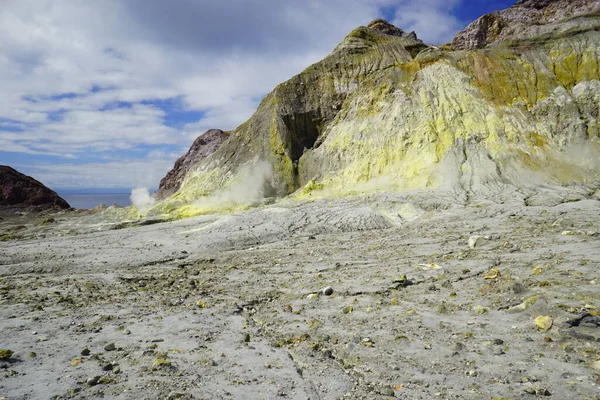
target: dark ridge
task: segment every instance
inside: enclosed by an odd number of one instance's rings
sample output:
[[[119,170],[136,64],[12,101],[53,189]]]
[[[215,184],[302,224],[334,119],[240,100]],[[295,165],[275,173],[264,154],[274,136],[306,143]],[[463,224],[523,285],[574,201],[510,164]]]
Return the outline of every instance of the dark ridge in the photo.
[[[64,209],[70,209],[70,205],[55,192],[33,178],[23,174],[8,166],[0,165],[0,207],[7,208],[30,208],[33,210],[43,210],[55,208]]]

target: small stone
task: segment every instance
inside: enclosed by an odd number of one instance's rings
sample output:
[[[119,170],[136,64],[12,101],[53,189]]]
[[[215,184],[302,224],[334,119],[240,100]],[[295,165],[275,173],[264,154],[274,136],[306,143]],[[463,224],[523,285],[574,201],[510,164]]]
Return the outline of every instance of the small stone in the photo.
[[[88,348],[86,348],[82,350],[80,354],[83,356],[88,356],[92,353],[91,352]]]
[[[37,353],[33,352],[29,352],[28,355],[28,357],[33,358],[37,357]]]
[[[105,371],[109,371],[113,370],[114,366],[112,365],[114,364],[108,363],[104,365],[103,365],[102,369]]]
[[[527,299],[522,303],[515,306],[511,307],[506,310],[507,313],[517,313],[526,310],[537,302],[539,298],[539,296],[534,296]]]
[[[329,296],[333,294],[334,290],[331,286],[328,286],[322,290],[322,294],[326,296]]]
[[[540,266],[538,266],[534,268],[532,272],[532,275],[538,275],[542,273],[542,267]]]
[[[562,235],[566,236],[570,236],[574,235],[574,232],[573,231],[565,230],[566,231],[562,231],[561,234]]]
[[[308,301],[309,300],[313,300],[318,298],[319,296],[320,295],[316,293],[312,293],[307,296]]]
[[[476,314],[481,315],[487,314],[490,310],[490,308],[489,307],[485,307],[478,305],[474,307],[473,306],[473,310]]]
[[[494,339],[493,342],[494,345],[503,345],[504,343],[505,342],[501,339]]]
[[[534,395],[539,396],[551,396],[551,394],[545,387],[537,386],[529,386],[523,389],[525,393]]]
[[[125,329],[123,332],[124,335],[130,335],[131,333],[132,332],[128,329]]]
[[[101,377],[102,376],[93,376],[95,377],[91,377],[86,380],[86,384],[89,386],[93,386],[97,385]]]
[[[171,367],[172,365],[171,361],[163,358],[155,358],[151,369],[156,370],[167,367]]]
[[[520,283],[517,282],[512,285],[512,289],[515,294],[519,294],[524,292],[526,289],[524,285]]]
[[[465,374],[470,377],[475,377],[479,375],[479,373],[478,372],[474,370],[469,370],[471,371],[467,371]]]
[[[12,350],[6,349],[0,349],[0,360],[9,360],[12,356],[14,352]]]
[[[534,323],[535,327],[539,330],[543,332],[547,332],[548,331],[552,328],[554,320],[551,317],[547,316],[539,316],[535,319]]]
[[[432,347],[432,345],[428,343],[425,343],[423,347],[426,350],[430,350]]]
[[[98,381],[99,384],[108,384],[112,382],[112,379],[110,377],[106,376],[102,376]]]
[[[600,360],[593,362],[590,367],[595,370],[600,371]]]
[[[173,392],[168,395],[167,400],[177,400],[186,398],[186,393],[180,392]]]
[[[468,245],[470,248],[474,248],[479,247],[483,245],[487,242],[486,238],[481,236],[471,236],[468,241]]]
[[[485,274],[483,275],[484,279],[495,279],[500,275],[500,271],[497,269],[492,269]]]
[[[116,347],[114,342],[107,344],[104,348],[105,351],[112,351],[116,350]]]
[[[244,341],[245,343],[249,343],[250,341],[250,334],[248,333],[246,333],[244,337]]]

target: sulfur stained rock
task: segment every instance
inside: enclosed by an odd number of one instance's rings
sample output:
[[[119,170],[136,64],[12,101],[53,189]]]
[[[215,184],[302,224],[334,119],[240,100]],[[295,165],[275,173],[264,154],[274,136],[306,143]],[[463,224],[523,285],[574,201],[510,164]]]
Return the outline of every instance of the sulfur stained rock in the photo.
[[[0,360],[7,360],[11,358],[13,354],[13,351],[9,349],[0,349]]]
[[[552,328],[554,320],[549,316],[539,316],[535,319],[534,323],[535,327],[539,330],[543,332],[547,332],[548,331]]]

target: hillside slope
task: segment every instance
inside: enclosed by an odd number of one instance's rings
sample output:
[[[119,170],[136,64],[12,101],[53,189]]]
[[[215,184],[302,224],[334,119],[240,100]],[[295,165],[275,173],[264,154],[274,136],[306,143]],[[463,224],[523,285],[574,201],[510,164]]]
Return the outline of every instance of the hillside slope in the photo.
[[[452,44],[438,48],[424,44],[414,33],[406,33],[380,19],[351,32],[328,57],[277,87],[264,98],[254,115],[234,131],[216,151],[196,164],[186,176],[179,191],[155,207],[154,213],[177,213],[180,217],[205,212],[199,200],[235,187],[241,182],[259,187],[253,194],[282,197],[295,192],[299,196],[337,196],[359,191],[389,190],[393,191],[424,190],[448,191],[462,201],[480,197],[503,201],[516,198],[528,204],[549,201],[536,198],[538,191],[551,185],[559,202],[574,196],[585,197],[596,193],[599,179],[600,141],[598,118],[600,103],[600,11],[598,1],[586,0],[568,1],[522,0],[507,10],[484,16],[458,34]],[[254,167],[268,165],[271,173],[254,174]],[[572,185],[578,188],[561,193],[562,189]]]

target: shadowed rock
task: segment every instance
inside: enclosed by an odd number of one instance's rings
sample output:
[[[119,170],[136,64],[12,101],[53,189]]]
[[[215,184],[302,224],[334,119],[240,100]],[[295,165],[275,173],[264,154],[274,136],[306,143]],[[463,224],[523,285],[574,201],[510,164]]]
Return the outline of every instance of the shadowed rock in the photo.
[[[33,207],[41,210],[44,209],[58,208],[65,209],[71,208],[70,205],[55,192],[33,178],[23,174],[10,167],[0,165],[0,207],[14,207],[16,208]]]

